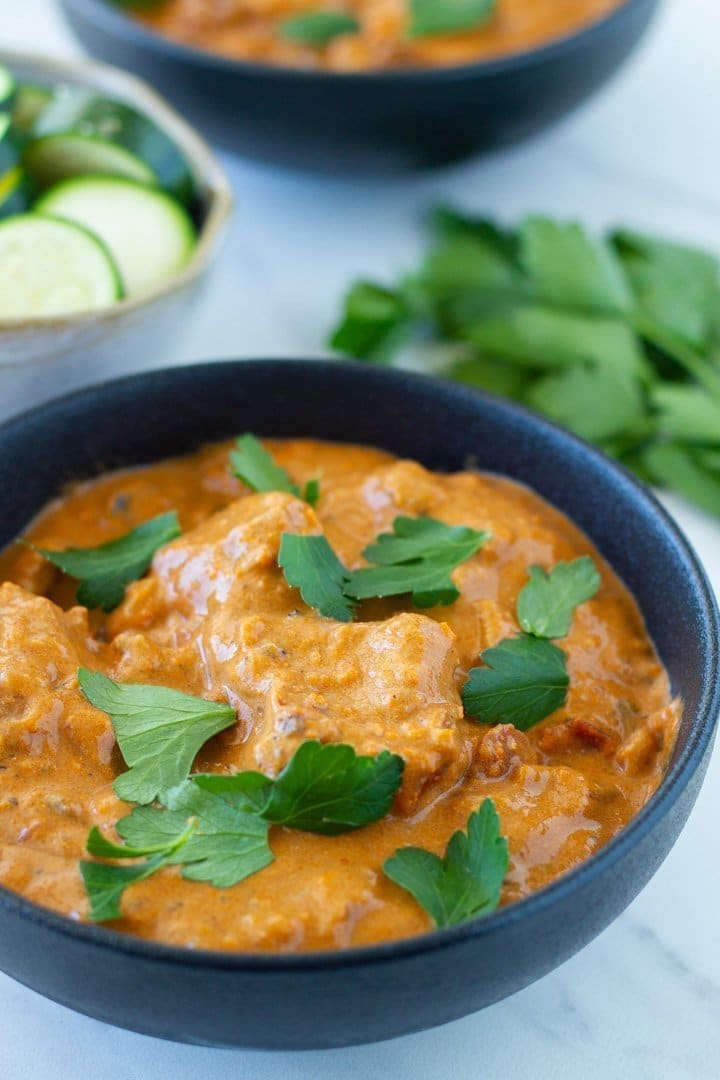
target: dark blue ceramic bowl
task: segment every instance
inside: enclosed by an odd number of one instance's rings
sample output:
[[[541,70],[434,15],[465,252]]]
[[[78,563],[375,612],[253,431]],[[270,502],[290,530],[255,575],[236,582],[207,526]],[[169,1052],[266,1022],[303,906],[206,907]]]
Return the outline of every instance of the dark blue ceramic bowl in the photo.
[[[599,933],[628,905],[662,862],[687,819],[705,773],[720,705],[718,611],[705,575],[680,532],[649,493],[610,460],[566,432],[516,406],[465,388],[413,375],[346,363],[272,361],[211,364],[147,373],[87,390],[33,411],[0,427],[0,544],[8,543],[65,483],[115,467],[149,462],[249,428],[260,435],[309,436],[374,444],[441,470],[460,470],[470,454],[481,468],[504,473],[533,487],[583,527],[634,593],[685,710],[675,753],[659,792],[620,835],[578,869],[532,896],[483,920],[397,943],[330,954],[254,955],[193,951],[158,945],[58,916],[0,888],[0,968],[28,986],[79,1011],[148,1034],[195,1043],[268,1048],[330,1047],[377,1040],[437,1025],[480,1009],[518,990],[560,964]]]
[[[460,67],[360,73],[305,71],[236,61],[173,42],[139,25],[112,0],[59,0],[72,30],[92,55],[138,73],[160,89],[208,138],[237,153],[268,162],[305,169],[352,173],[397,171],[449,162],[528,137],[568,113],[605,83],[625,60],[643,34],[660,0],[626,0],[617,10],[585,29],[532,51]]]

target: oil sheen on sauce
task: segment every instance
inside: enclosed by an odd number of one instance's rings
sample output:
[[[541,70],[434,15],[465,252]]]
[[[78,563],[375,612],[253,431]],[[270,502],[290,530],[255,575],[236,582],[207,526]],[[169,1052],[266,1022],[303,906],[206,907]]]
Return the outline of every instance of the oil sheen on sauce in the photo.
[[[109,721],[80,696],[75,672],[80,664],[127,682],[152,682],[229,702],[237,709],[237,724],[208,743],[195,762],[198,769],[222,772],[253,768],[275,774],[304,739],[349,743],[364,754],[388,748],[406,759],[404,781],[391,815],[371,826],[334,838],[271,827],[274,863],[230,890],[185,880],[171,867],[127,890],[116,930],[196,948],[283,951],[341,948],[410,936],[430,929],[430,920],[412,898],[382,875],[382,862],[398,848],[411,843],[439,853],[487,795],[494,800],[512,855],[501,902],[513,902],[570,870],[616,835],[658,787],[674,738],[680,712],[631,595],[575,526],[532,492],[504,478],[471,472],[443,476],[373,449],[303,440],[266,443],[297,484],[319,477],[322,493],[315,511],[289,494],[252,494],[228,472],[228,444],[134,471],[112,473],[70,489],[35,520],[27,536],[48,548],[98,545],[171,508],[179,512],[184,535],[156,553],[151,573],[128,588],[123,604],[107,617],[73,606],[75,585],[28,549],[15,544],[0,556],[0,730],[0,883],[38,903],[81,920],[89,910],[78,869],[91,825],[109,829],[129,808],[114,795],[112,781],[124,769]],[[453,573],[462,594],[455,604],[418,612],[403,599],[366,603],[356,623],[338,624],[311,611],[285,582],[276,562],[281,533],[323,531],[348,567],[362,565],[361,551],[400,514],[423,515],[492,532],[490,543]],[[590,553],[603,574],[600,593],[578,609],[564,642],[572,684],[565,706],[526,734],[506,725],[490,727],[464,720],[459,695],[466,673],[484,650],[517,631],[515,604],[532,563],[546,567]]]

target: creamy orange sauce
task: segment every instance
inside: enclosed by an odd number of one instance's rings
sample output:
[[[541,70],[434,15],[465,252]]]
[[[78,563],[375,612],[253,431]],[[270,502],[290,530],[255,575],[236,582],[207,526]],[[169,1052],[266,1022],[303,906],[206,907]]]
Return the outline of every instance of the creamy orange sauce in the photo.
[[[408,0],[242,0],[163,0],[148,10],[139,9],[133,14],[154,30],[192,46],[244,60],[286,66],[347,71],[392,68],[460,65],[533,49],[552,40],[566,37],[620,6],[625,0],[499,0],[493,17],[475,30],[413,38],[408,36]],[[279,29],[285,19],[324,10],[346,12],[361,22],[360,31],[339,35],[321,49],[284,40]]]
[[[117,930],[197,948],[287,951],[340,948],[405,937],[431,929],[431,921],[410,896],[383,876],[382,862],[400,846],[414,844],[439,853],[486,796],[493,798],[512,856],[501,902],[510,903],[552,881],[598,850],[628,822],[657,788],[673,743],[680,712],[631,595],[573,524],[534,493],[504,478],[470,472],[444,476],[376,450],[302,440],[266,444],[298,484],[319,476],[322,494],[316,510],[284,493],[252,494],[228,473],[227,444],[142,469],[109,474],[71,489],[43,512],[27,532],[35,543],[52,548],[97,545],[168,509],[178,509],[184,535],[157,552],[150,574],[127,588],[125,602],[108,617],[73,605],[75,585],[28,549],[14,544],[0,560],[0,687],[0,883],[76,920],[87,916],[88,906],[78,868],[90,826],[112,827],[130,808],[113,794],[112,782],[124,768],[108,718],[84,701],[75,678],[80,663],[122,681],[157,683],[233,704],[238,724],[206,744],[194,766],[219,773],[254,767],[275,775],[304,739],[349,743],[364,754],[388,748],[406,759],[404,781],[390,816],[361,830],[331,838],[271,827],[273,864],[228,890],[185,880],[171,867],[126,890]],[[492,532],[490,543],[453,573],[462,595],[455,604],[419,612],[405,598],[364,604],[356,624],[338,624],[307,608],[276,566],[281,533],[323,531],[348,567],[362,565],[361,551],[400,514],[426,515]],[[514,608],[531,564],[552,565],[590,553],[603,574],[600,593],[577,610],[564,647],[572,680],[566,705],[526,734],[506,725],[490,727],[465,720],[459,696],[466,674],[483,650],[518,631]]]

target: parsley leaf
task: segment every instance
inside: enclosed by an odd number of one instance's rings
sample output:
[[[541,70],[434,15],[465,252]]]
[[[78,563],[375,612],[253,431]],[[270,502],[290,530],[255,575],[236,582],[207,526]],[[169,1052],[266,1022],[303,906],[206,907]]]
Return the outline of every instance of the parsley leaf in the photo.
[[[88,862],[81,862],[81,871],[91,906],[91,919],[101,921],[121,917],[120,902],[125,888],[167,866],[182,865],[182,876],[191,880],[206,881],[221,889],[232,886],[271,863],[274,858],[267,843],[268,825],[253,814],[235,808],[222,798],[202,790],[190,781],[185,781],[162,796],[162,800],[169,809],[141,806],[116,824],[117,832],[129,842],[120,846],[111,842],[96,828],[91,831],[86,845],[90,853],[103,858],[124,859],[153,854],[154,858],[130,867]]]
[[[235,712],[229,705],[194,697],[168,688],[153,685],[117,683],[104,675],[81,668],[78,673],[80,688],[89,702],[109,715],[123,757],[130,768],[116,779],[113,787],[121,799],[141,803],[150,803],[162,792],[178,784],[187,777],[196,755],[206,740],[236,722]]]
[[[193,880],[207,881],[218,887],[231,887],[274,861],[267,841],[268,825],[255,814],[231,804],[217,795],[201,788],[191,781],[186,781],[161,796],[161,801],[168,809],[163,811],[142,807],[138,808],[123,822],[118,823],[118,831],[132,843],[146,835],[147,824],[145,820],[132,820],[145,810],[159,818],[170,817],[178,827],[183,820],[194,819],[198,824],[183,846],[168,858],[168,864],[183,864],[183,877]]]
[[[261,815],[268,802],[274,780],[259,772],[253,771],[243,771],[235,774],[210,774],[200,773],[192,775],[192,781],[199,787],[216,795],[221,796],[230,804],[251,813]]]
[[[500,835],[500,823],[492,800],[488,798],[468,819],[466,832],[458,831],[450,838],[444,858],[417,847],[401,848],[385,862],[383,869],[387,877],[412,895],[431,917],[437,927],[446,927],[491,914],[498,906],[502,883],[509,865],[507,840]]]
[[[410,0],[410,24],[408,30],[408,37],[420,37],[438,34],[453,33],[475,28],[482,25],[490,19],[495,12],[496,0]]]
[[[640,382],[629,372],[619,372],[586,366],[575,365],[557,374],[546,375],[534,382],[526,394],[526,402],[556,421],[572,428],[576,433],[589,440],[602,442],[630,432],[641,437],[650,425]]]
[[[266,492],[279,491],[294,495],[314,506],[317,502],[320,494],[319,480],[315,479],[308,482],[303,491],[291,480],[286,471],[276,464],[272,456],[254,435],[247,433],[237,438],[235,449],[230,452],[231,471],[237,478],[257,492]]]
[[[644,362],[640,347],[632,331],[620,320],[614,317],[583,314],[532,304],[523,303],[491,317],[470,321],[463,331],[464,337],[480,349],[515,364],[532,369],[552,371],[586,363],[600,369],[607,368],[611,357],[613,370],[625,373],[640,372]]]
[[[324,46],[339,35],[357,32],[360,28],[360,21],[346,13],[339,11],[318,11],[300,15],[284,20],[280,25],[280,35],[287,40],[307,45]]]
[[[412,323],[411,312],[407,303],[398,291],[389,290],[377,285],[361,281],[353,285],[345,299],[344,310],[342,320],[332,335],[331,348],[358,359],[370,359],[380,363],[389,358],[410,335]]]
[[[319,479],[315,478],[308,481],[305,486],[303,493],[303,498],[310,506],[315,507],[319,500],[321,493]]]
[[[402,757],[383,751],[375,756],[357,755],[351,746],[340,744],[322,744],[316,741],[307,741],[302,744],[276,779],[272,780],[254,772],[239,773],[234,776],[196,775],[193,780],[200,788],[253,809],[269,823],[334,836],[363,826],[386,816],[401,782],[404,765]]]
[[[652,401],[658,412],[658,429],[663,435],[695,442],[716,444],[720,443],[720,396],[715,398],[699,386],[686,384],[669,384],[655,387],[652,392]]]
[[[151,854],[155,857],[129,867],[81,860],[80,869],[91,906],[90,917],[93,921],[104,921],[121,917],[120,901],[125,890],[129,885],[149,877],[158,870],[167,865],[175,852],[183,847],[196,827],[195,820],[168,823],[169,827],[147,836],[138,836],[136,846],[118,845],[108,840],[96,826],[91,830],[87,842],[87,849],[89,853],[102,858],[117,859],[135,858]],[[152,812],[147,807],[136,809],[135,814]],[[121,820],[117,827],[120,832]]]
[[[364,551],[365,558],[379,565],[349,572],[336,556],[325,537],[282,534],[278,560],[288,584],[299,589],[305,602],[325,616],[346,622],[352,621],[358,600],[409,594],[418,607],[429,607],[439,604],[451,604],[460,594],[450,575],[451,571],[474,554],[489,539],[489,534],[462,526],[451,526],[431,518],[401,517],[395,519],[392,534],[383,534]]]
[[[393,533],[379,535],[374,543],[366,548],[363,553],[367,560],[381,566],[390,566],[419,560],[436,558],[457,565],[472,556],[489,538],[489,533],[477,531],[465,526],[452,526],[430,517],[416,517],[398,516],[393,523]]]
[[[151,815],[147,820],[152,822],[155,827],[134,834],[135,843],[117,844],[109,840],[98,827],[93,827],[89,833],[86,846],[89,853],[99,858],[114,859],[133,859],[161,853],[166,854],[182,844],[188,837],[195,827],[194,823],[189,825],[184,818],[180,823],[169,815],[158,815],[149,807],[136,807],[133,814],[138,821],[144,815]],[[116,828],[121,836],[128,838],[121,828],[123,822],[131,821],[129,816],[118,822]]]
[[[576,224],[561,224],[544,217],[530,217],[523,222],[520,229],[521,259],[541,298],[564,306],[604,312],[623,312],[632,306],[632,295],[622,264],[610,244],[603,239],[595,239]]]
[[[612,238],[632,285],[636,301],[644,312],[668,331],[701,348],[707,344],[713,316],[718,304],[717,292],[719,272],[718,261],[710,255],[685,246],[658,239],[627,230],[619,230]]]
[[[321,535],[301,535],[284,533],[281,538],[278,561],[287,582],[292,587],[298,588],[304,601],[325,616],[343,622],[351,622],[354,616],[355,601],[344,594],[344,584],[348,572],[335,554],[326,538]]]
[[[530,580],[520,592],[517,607],[520,624],[525,632],[540,638],[562,638],[568,634],[573,614],[576,607],[590,599],[596,594],[601,584],[601,578],[591,558],[584,556],[569,563],[558,563],[548,574],[540,566],[532,566],[529,571]]]
[[[108,613],[123,601],[126,585],[142,577],[149,568],[155,551],[181,534],[177,514],[172,511],[145,522],[122,537],[93,548],[70,548],[63,551],[54,551],[29,545],[59,569],[82,582],[77,591],[77,601],[88,608],[100,607]]]
[[[471,669],[462,692],[463,705],[468,716],[484,723],[508,722],[524,732],[554,712],[564,704],[569,683],[565,653],[549,641],[528,635],[519,635],[485,651],[480,658],[485,666]]]
[[[412,518],[400,516],[393,523],[393,534],[381,534],[374,543],[364,550],[364,556],[376,566],[349,573],[345,586],[345,593],[357,599],[398,595],[410,593],[415,604],[420,608],[452,603],[460,594],[450,575],[451,571],[478,551],[489,538],[489,534],[463,526],[451,526],[429,517]]]
[[[145,862],[130,866],[120,866],[88,861],[81,861],[80,870],[90,903],[90,918],[97,922],[121,918],[120,901],[125,889],[132,884],[148,878],[166,864],[165,856],[161,854]]]

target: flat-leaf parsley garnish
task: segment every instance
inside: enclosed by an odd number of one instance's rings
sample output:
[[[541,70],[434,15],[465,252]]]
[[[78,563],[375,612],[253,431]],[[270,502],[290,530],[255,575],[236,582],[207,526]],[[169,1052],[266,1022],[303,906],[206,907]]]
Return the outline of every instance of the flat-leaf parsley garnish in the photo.
[[[484,723],[509,723],[522,730],[527,730],[563,705],[569,684],[565,653],[550,642],[527,634],[502,641],[499,645],[485,651],[481,658],[485,666],[472,669],[462,692],[463,707],[468,715]]]
[[[278,491],[294,495],[314,506],[318,501],[320,493],[319,481],[315,479],[308,481],[303,491],[290,478],[286,471],[276,464],[272,456],[255,436],[248,432],[237,438],[235,447],[230,454],[231,471],[235,477],[257,492],[267,492]]]
[[[524,631],[537,637],[548,638],[562,638],[568,634],[575,608],[594,597],[601,585],[601,578],[591,558],[584,556],[568,563],[559,563],[548,573],[538,566],[532,566],[529,571],[530,579],[520,593],[517,606],[518,618]]]
[[[475,554],[489,538],[489,533],[462,526],[452,526],[428,517],[415,518],[400,516],[394,520],[392,533],[381,535],[362,552],[366,559],[376,565],[353,571],[348,570],[337,557],[324,536],[283,534],[278,559],[288,584],[299,589],[305,602],[325,616],[349,623],[354,617],[354,610],[360,600],[410,594],[414,604],[422,608],[453,603],[461,594],[449,575],[457,566]]]
[[[175,786],[187,777],[196,754],[208,739],[236,722],[236,714],[229,705],[196,697],[171,689],[155,685],[118,683],[104,675],[81,668],[78,673],[80,688],[89,702],[109,715],[123,758],[130,768],[116,779],[114,787],[119,797],[130,802],[150,803],[161,793]]]
[[[119,860],[151,855],[146,861],[130,867],[85,861],[81,863],[81,871],[91,907],[91,918],[98,921],[120,917],[120,901],[125,888],[167,866],[181,865],[183,878],[207,882],[219,888],[231,887],[270,864],[274,859],[267,842],[268,824],[253,814],[238,808],[187,780],[162,795],[162,801],[169,809],[141,806],[117,823],[116,830],[128,843],[120,845],[110,841],[96,828],[91,831],[87,844],[88,852],[98,857]]]
[[[491,914],[499,903],[501,886],[509,865],[507,840],[500,835],[500,823],[492,800],[488,798],[468,819],[466,832],[458,831],[450,838],[444,859],[419,847],[401,848],[383,864],[385,875],[412,895],[431,917],[437,927],[446,927]]]
[[[303,535],[283,533],[279,549],[278,562],[289,585],[298,588],[305,603],[327,617],[343,622],[350,622],[354,617],[356,601],[345,594],[344,589],[348,571],[338,558],[325,537],[321,535]]]
[[[421,37],[439,34],[455,33],[477,28],[489,20],[495,12],[496,0],[410,0],[410,23],[408,29],[408,37]]]
[[[358,599],[411,594],[414,605],[421,607],[450,604],[460,595],[457,587],[450,578],[451,571],[475,554],[489,539],[489,533],[462,526],[451,526],[430,517],[410,517],[400,516],[393,521],[393,534],[383,534],[363,552],[366,560],[377,565],[349,573],[345,588],[346,594]]]
[[[218,888],[231,887],[274,861],[267,837],[270,824],[332,836],[365,826],[386,816],[402,780],[404,759],[385,750],[374,756],[357,754],[350,746],[309,741],[302,744],[275,780],[253,771],[231,775],[198,774],[157,795],[160,806],[139,805],[114,826],[125,843],[110,841],[96,826],[88,835],[87,851],[96,858],[108,860],[146,859],[132,867],[83,860],[81,870],[91,907],[91,918],[98,921],[121,917],[120,902],[125,888],[165,867],[181,865],[183,878],[208,882]]]
[[[334,836],[364,826],[386,816],[401,782],[404,764],[402,757],[384,750],[375,756],[357,755],[352,747],[342,744],[322,744],[316,741],[307,741],[301,745],[276,779],[272,780],[254,772],[239,773],[234,776],[197,775],[192,779],[199,786],[252,808],[269,823]]]
[[[328,10],[305,13],[285,20],[279,26],[280,35],[288,41],[319,47],[326,45],[336,37],[343,34],[356,33],[361,25],[357,19],[345,12]]]
[[[181,828],[176,821],[167,831],[154,834],[146,838],[147,842],[141,842],[134,848],[109,841],[96,826],[88,835],[87,848],[89,853],[101,858],[119,859],[136,858],[148,855],[153,856],[132,866],[119,866],[101,862],[81,861],[80,870],[90,904],[90,918],[94,921],[105,921],[122,917],[120,902],[125,889],[129,886],[147,878],[168,864],[174,853],[183,846],[196,827],[196,821],[183,821]]]
[[[120,904],[123,893],[128,886],[148,878],[166,864],[165,856],[160,854],[144,862],[129,866],[120,866],[99,862],[81,861],[80,870],[90,904],[90,920],[97,922],[120,918],[122,914]]]
[[[143,523],[122,537],[93,548],[71,548],[59,551],[30,546],[63,572],[80,581],[77,593],[78,602],[90,609],[100,607],[108,613],[123,601],[126,586],[146,573],[158,548],[178,537],[181,532],[176,511],[170,511]]]
[[[160,796],[160,802],[167,808],[139,807],[117,824],[117,830],[131,846],[154,841],[160,830],[180,829],[190,821],[196,821],[196,826],[187,839],[168,859],[168,864],[182,864],[184,878],[209,882],[217,887],[226,888],[238,883],[269,864],[274,859],[267,843],[268,825],[256,815],[187,780]]]
[[[463,704],[468,717],[486,723],[507,722],[522,730],[527,730],[553,713],[564,704],[569,684],[565,652],[546,639],[565,636],[568,632],[575,609],[596,594],[602,581],[591,558],[585,556],[568,563],[558,563],[549,573],[536,565],[529,569],[530,580],[520,592],[517,604],[518,619],[525,633],[505,640],[481,654],[483,666],[471,669],[462,692]]]

